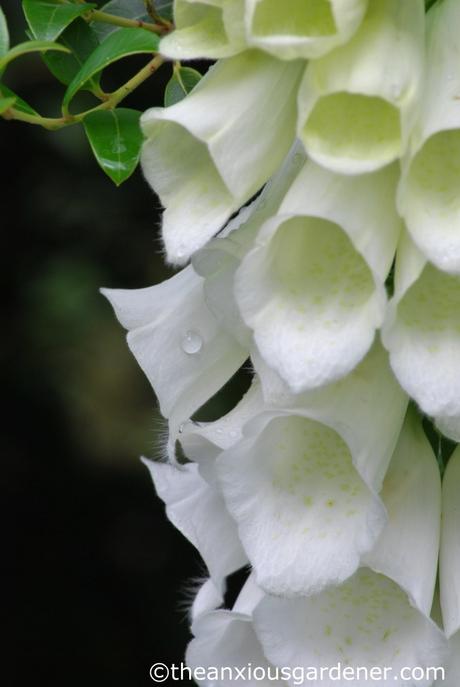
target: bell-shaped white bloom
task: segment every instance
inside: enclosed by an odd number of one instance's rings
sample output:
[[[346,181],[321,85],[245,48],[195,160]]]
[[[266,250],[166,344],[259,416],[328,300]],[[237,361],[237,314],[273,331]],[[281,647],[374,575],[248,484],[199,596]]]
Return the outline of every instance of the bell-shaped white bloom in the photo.
[[[399,208],[405,219],[409,230],[415,242],[428,259],[441,269],[453,273],[460,273],[460,71],[458,67],[458,28],[460,24],[460,4],[455,0],[444,0],[435,5],[428,14],[428,47],[426,84],[421,110],[411,143],[410,153],[404,161],[399,197]]]
[[[247,558],[240,543],[235,522],[228,513],[216,477],[215,460],[222,451],[229,448],[241,438],[243,425],[261,410],[264,402],[257,378],[242,399],[232,411],[213,423],[197,423],[190,421],[181,424],[178,435],[183,451],[189,462],[184,465],[144,460],[149,470],[159,497],[164,501],[169,519],[198,550],[207,566],[212,580],[202,591],[196,601],[195,615],[207,608],[216,596],[222,593],[224,578],[247,563]]]
[[[267,657],[276,666],[332,667],[337,665],[367,668],[390,668],[380,685],[403,687],[409,684],[399,674],[402,668],[422,668],[438,665],[445,649],[445,637],[429,616],[432,603],[436,576],[440,521],[440,479],[436,461],[418,420],[410,413],[406,421],[387,476],[382,494],[388,511],[388,523],[375,549],[366,559],[366,567],[362,567],[341,586],[327,588],[318,595],[296,599],[266,597],[254,611],[255,629]],[[355,687],[367,687],[372,681],[361,674],[352,682]],[[321,683],[325,687],[333,687],[337,682],[326,673]],[[432,684],[434,678],[416,683],[427,687]],[[377,414],[374,421],[381,421]]]
[[[129,347],[151,383],[158,398],[161,412],[170,422],[171,434],[175,437],[180,423],[187,419],[222,387],[247,358],[247,351],[222,327],[205,303],[203,288],[204,280],[189,266],[171,278],[155,286],[137,290],[103,289],[103,293],[111,303],[120,322],[129,331],[127,339]]]
[[[457,447],[448,463],[443,482],[443,519],[440,555],[440,595],[444,628],[447,636],[451,638],[456,634],[460,634],[460,448]]]
[[[235,274],[243,258],[251,248],[262,225],[267,219],[276,214],[286,193],[305,162],[306,156],[300,143],[296,141],[281,167],[267,183],[261,193],[250,205],[243,208],[235,218],[231,220],[219,236],[193,255],[192,262],[195,271],[204,278],[204,292],[207,305],[224,327],[246,347],[252,346],[252,334],[243,321],[235,299],[234,290]]]
[[[246,0],[246,26],[248,43],[275,55],[279,59],[309,58],[318,57],[349,40],[361,22],[367,8],[368,0],[285,0],[281,2],[274,0]]]
[[[398,249],[395,278],[395,294],[390,304],[386,321],[382,330],[382,339],[390,354],[391,365],[401,385],[417,402],[425,413],[436,418],[440,428],[455,439],[460,429],[460,277],[449,275],[439,270],[422,255],[406,232]]]
[[[273,679],[277,673],[264,656],[262,649],[253,628],[252,613],[263,595],[254,583],[251,575],[242,590],[232,610],[215,610],[201,615],[192,623],[192,632],[194,636],[187,649],[186,662],[191,669],[204,669],[209,676],[216,679],[201,680],[197,679],[198,684],[208,687],[216,685],[220,687],[231,687],[235,682],[238,674],[237,669],[243,670],[244,684],[250,687],[265,687],[285,685],[284,681]],[[256,679],[252,679],[247,671],[249,666],[257,669]]]
[[[214,59],[232,56],[244,49],[245,45],[244,28],[244,0],[174,0],[174,14],[175,30],[162,39],[160,45],[160,52],[167,57],[179,60],[184,59],[205,58]]]
[[[141,123],[146,139],[143,147],[142,160],[144,174],[166,208],[163,217],[163,234],[168,260],[182,264],[195,251],[203,246],[225,223],[233,212],[243,205],[267,180],[281,164],[293,143],[295,133],[296,104],[295,99],[303,64],[297,61],[286,63],[255,51],[246,51],[238,56],[221,61],[212,67],[188,97],[169,108],[153,108],[142,114]]]
[[[376,330],[383,322],[387,300],[384,283],[392,263],[401,228],[394,202],[398,173],[396,165],[370,175],[348,176],[334,174],[308,161],[295,180],[280,206],[278,215],[265,223],[258,235],[254,246],[244,259],[236,274],[235,285],[236,298],[243,318],[254,333],[255,342],[262,357],[288,384],[294,393],[324,385],[345,375],[353,369],[370,349]]]
[[[298,135],[306,147],[308,154],[320,164],[334,171],[349,174],[357,174],[375,170],[400,157],[404,151],[412,125],[423,74],[424,52],[424,0],[405,2],[398,0],[370,1],[367,13],[359,29],[349,42],[326,56],[310,63],[299,91]]]
[[[198,550],[208,569],[213,585],[207,588],[213,599],[221,591],[225,577],[246,564],[247,560],[240,543],[235,525],[225,507],[221,494],[215,486],[204,479],[200,473],[198,464],[188,463],[183,466],[143,459],[144,463],[149,470],[157,493],[165,504],[168,517],[173,524]],[[201,597],[201,605],[205,607],[210,603]]]
[[[355,572],[363,554],[372,548],[385,523],[385,512],[378,493],[396,443],[408,401],[390,371],[386,354],[380,346],[375,346],[364,361],[345,379],[309,394],[284,399],[284,403],[259,414],[244,427],[242,439],[217,457],[217,473],[228,509],[237,522],[240,538],[256,575],[257,583],[267,592],[285,596],[294,596],[320,590],[327,584],[342,582]]]

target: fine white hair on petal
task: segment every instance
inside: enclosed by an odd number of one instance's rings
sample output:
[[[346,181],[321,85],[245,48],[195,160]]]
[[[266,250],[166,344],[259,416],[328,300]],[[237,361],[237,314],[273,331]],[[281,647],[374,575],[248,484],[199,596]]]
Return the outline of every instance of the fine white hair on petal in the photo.
[[[141,159],[144,174],[166,208],[163,217],[163,233],[168,259],[181,265],[220,230],[232,214],[255,194],[280,165],[294,142],[296,109],[295,97],[303,66],[300,62],[285,63],[256,51],[245,51],[239,55],[219,62],[207,73],[187,98],[168,108],[152,108],[142,115],[141,124],[145,137]]]
[[[299,90],[298,101],[298,133],[310,156],[320,164],[337,172],[347,174],[359,174],[375,170],[401,157],[406,147],[413,124],[423,78],[424,56],[424,31],[425,21],[423,0],[404,2],[397,0],[380,0],[369,3],[367,13],[358,30],[349,42],[320,59],[311,61]]]
[[[287,383],[294,393],[326,384],[348,374],[367,353],[372,344],[376,329],[383,323],[386,301],[384,282],[393,260],[401,228],[394,201],[398,172],[395,165],[374,174],[357,177],[347,177],[330,172],[309,161],[302,168],[280,206],[279,215],[266,222],[259,232],[254,246],[243,260],[235,277],[235,294],[243,319],[253,331],[255,342],[262,357]]]
[[[248,43],[272,54],[279,59],[316,58],[328,52],[347,41],[356,30],[364,15],[368,4],[367,0],[308,0],[304,3],[297,0],[285,0],[281,3],[274,0],[246,0],[246,29]]]
[[[460,89],[460,73],[456,66],[458,59],[458,28],[460,20],[460,4],[455,0],[443,0],[431,8],[427,18],[428,47],[427,52],[425,86],[418,119],[413,134],[410,148],[403,162],[403,170],[398,197],[400,211],[406,221],[409,232],[419,248],[439,269],[456,274],[460,274],[460,197],[458,191],[460,184],[460,112],[458,100]]]

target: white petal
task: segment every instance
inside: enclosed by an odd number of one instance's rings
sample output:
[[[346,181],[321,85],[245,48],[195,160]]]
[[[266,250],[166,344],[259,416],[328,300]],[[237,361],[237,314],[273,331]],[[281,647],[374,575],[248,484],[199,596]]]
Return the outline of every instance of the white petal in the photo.
[[[221,584],[217,586],[213,579],[209,578],[202,585],[199,589],[193,602],[191,609],[191,619],[193,623],[199,617],[204,614],[214,610],[222,604],[224,600],[223,596],[224,592],[224,581],[222,580]]]
[[[251,332],[242,320],[234,295],[234,286],[235,273],[244,257],[252,246],[260,228],[266,220],[277,212],[282,201],[292,182],[305,162],[305,155],[300,143],[296,142],[281,167],[269,181],[257,198],[248,206],[243,208],[234,219],[229,222],[218,238],[212,240],[202,249],[196,252],[191,259],[196,272],[205,278],[204,291],[207,305],[224,327],[246,347],[252,342]]]
[[[448,637],[452,636],[460,631],[460,499],[460,449],[457,447],[449,462],[444,476],[443,487],[443,519],[440,558],[440,584],[441,602],[444,626]]]
[[[356,468],[363,479],[374,490],[379,492],[396,445],[407,407],[408,398],[401,389],[390,369],[387,355],[379,342],[376,342],[370,352],[351,374],[339,381],[313,391],[293,396],[279,378],[265,367],[253,356],[261,382],[265,400],[270,406],[283,407],[293,413],[303,414],[315,420],[331,427],[340,435],[350,448]],[[374,421],[377,416],[380,422]]]
[[[244,320],[253,330],[256,344],[267,364],[277,371],[295,393],[326,384],[347,374],[364,356],[371,346],[376,329],[383,321],[386,302],[384,281],[392,263],[401,226],[393,201],[397,179],[397,168],[392,167],[375,174],[358,177],[344,177],[329,172],[310,162],[300,172],[280,207],[279,216],[265,223],[258,236],[255,246],[247,255],[236,274],[235,293]]]
[[[354,573],[363,554],[373,547],[385,521],[385,510],[377,496],[401,427],[407,401],[391,375],[386,359],[380,348],[376,348],[352,376],[319,392],[291,399],[291,409],[268,411],[249,422],[244,431],[244,439],[220,455],[217,461],[217,471],[228,509],[238,523],[239,534],[260,586],[270,593],[292,596],[317,591],[327,584],[341,582]]]
[[[449,641],[449,654],[445,666],[445,679],[440,679],[435,682],[434,687],[458,687],[458,683],[460,674],[460,633],[458,633]]]
[[[203,292],[203,279],[195,274],[193,268],[189,267],[161,284],[146,289],[132,290],[103,290],[104,295],[109,299],[121,323],[129,329],[128,342],[130,348],[152,385],[158,397],[162,414],[170,419],[171,431],[175,435],[178,426],[218,391],[243,363],[247,356],[246,352],[219,324],[205,304]]]
[[[363,18],[368,0],[317,0],[302,2],[295,0],[286,0],[282,3],[271,0],[246,0],[246,23],[249,43],[273,54],[280,59],[289,59],[317,57],[324,54],[349,39]]]
[[[382,339],[390,354],[391,365],[401,385],[417,402],[425,413],[437,417],[460,418],[460,277],[452,276],[440,271],[433,265],[420,258],[420,253],[406,237],[402,249],[398,251],[395,295],[392,301],[382,333]]]
[[[208,687],[217,684],[221,687],[231,687],[236,679],[236,674],[235,668],[246,669],[250,667],[264,669],[268,674],[269,665],[263,653],[253,628],[251,615],[254,608],[262,597],[261,591],[256,588],[250,576],[232,611],[220,610],[204,614],[193,623],[192,630],[194,637],[187,648],[186,663],[192,669],[202,668],[206,671],[228,669],[223,679],[214,682],[210,681],[197,681]],[[258,685],[265,687],[282,685],[284,682],[271,679],[249,679],[246,673],[244,684],[254,687]],[[233,681],[229,675],[229,670],[233,671]],[[274,670],[270,675],[276,675]]]
[[[435,418],[436,422],[436,426],[440,432],[444,434],[447,437],[456,442],[460,442],[460,417],[438,416]]]
[[[457,0],[444,0],[431,9],[428,15],[428,45],[426,85],[419,118],[413,138],[410,154],[405,162],[399,197],[399,205],[413,239],[428,258],[441,269],[454,273],[460,273],[460,201],[458,191],[460,183],[460,111],[458,97],[460,86],[460,73],[456,66],[458,59],[458,28],[460,20],[460,6]]]
[[[190,421],[183,424],[179,438],[186,457],[191,460],[199,463],[202,476],[210,482],[214,483],[214,462],[221,451],[229,448],[241,440],[243,427],[248,421],[264,410],[264,405],[259,380],[255,377],[248,391],[234,409],[215,422],[195,423]]]
[[[241,540],[255,571],[258,584],[269,593],[286,596],[307,594],[320,590],[327,584],[340,582],[353,574],[360,562],[360,555],[372,547],[384,524],[385,512],[378,498],[365,484],[353,466],[349,448],[334,430],[317,422],[298,416],[268,414],[263,430],[258,425],[256,436],[249,437],[217,458],[217,468],[227,507],[237,522]]]
[[[402,3],[398,0],[381,0],[369,3],[368,11],[359,29],[349,42],[326,56],[310,63],[299,91],[299,108],[298,133],[311,157],[322,165],[340,173],[359,174],[377,169],[400,157],[404,150],[412,126],[423,73],[424,43],[424,0]]]
[[[441,489],[439,468],[432,449],[423,431],[420,419],[414,410],[409,409],[380,495],[386,507],[389,520],[373,551],[364,558],[363,563],[396,582],[408,595],[412,605],[428,616],[432,608],[437,571],[441,516]]]
[[[187,98],[168,108],[154,108],[145,112],[140,121],[147,140],[143,145],[142,160],[144,174],[166,208],[163,219],[163,235],[169,260],[182,263],[196,250],[203,246],[222,226],[232,213],[247,201],[267,180],[280,165],[293,143],[296,111],[295,96],[302,70],[302,63],[285,63],[254,51],[246,51],[238,56],[220,61],[211,69]]]
[[[295,599],[265,598],[254,612],[255,629],[268,659],[276,666],[302,666],[305,671],[340,665],[366,668],[379,667],[393,669],[378,683],[385,686],[406,687],[409,683],[399,678],[401,668],[427,667],[439,665],[445,648],[445,639],[435,623],[411,606],[405,593],[392,580],[362,567],[352,578],[339,587],[329,588],[316,596]],[[311,683],[329,687],[349,682],[338,683],[337,678],[326,673],[321,681]],[[374,682],[361,674],[351,683],[355,687],[367,687]],[[429,687],[434,679],[416,682],[423,687]]]
[[[218,490],[209,485],[200,475],[196,464],[190,463],[180,467],[168,464],[142,459],[151,474],[158,496],[166,503],[166,513],[173,524],[198,550],[207,566],[216,587],[220,589],[223,578],[244,565],[248,562],[240,544],[235,526],[226,509],[222,498]]]
[[[220,3],[197,2],[189,0],[174,0],[174,12],[175,30],[162,39],[160,45],[160,52],[171,59],[182,60],[200,58],[214,59],[232,56],[244,48],[244,34],[242,30],[238,32],[233,29],[230,36],[226,28],[226,23],[224,18],[225,4]],[[239,23],[242,29],[244,10],[244,0],[230,3],[233,9],[232,22],[227,22],[230,29],[232,24]]]

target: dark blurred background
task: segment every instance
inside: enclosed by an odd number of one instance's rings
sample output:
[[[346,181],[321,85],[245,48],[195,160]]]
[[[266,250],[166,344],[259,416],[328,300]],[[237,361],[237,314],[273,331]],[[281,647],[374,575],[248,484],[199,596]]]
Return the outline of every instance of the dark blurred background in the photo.
[[[2,544],[2,575],[7,639],[11,644],[1,661],[1,686],[43,685],[136,687],[151,684],[147,670],[156,660],[168,664],[181,661],[188,638],[185,604],[188,579],[204,572],[197,553],[167,520],[139,455],[158,455],[158,434],[163,429],[153,393],[127,348],[123,332],[98,290],[100,286],[135,288],[157,283],[172,274],[163,264],[158,237],[158,202],[138,171],[118,190],[96,165],[80,127],[73,127],[54,133],[25,124],[0,120],[0,152],[3,175],[1,198],[3,307],[2,367],[4,402],[4,466],[1,472],[4,536]],[[8,70],[7,84],[45,115],[57,114],[62,88],[48,73],[38,56],[20,59]],[[162,102],[164,83],[169,77],[167,66],[125,102],[140,110]],[[2,2],[15,42],[25,39],[25,26],[19,1]],[[145,63],[145,58],[131,59],[115,72],[119,84]]]

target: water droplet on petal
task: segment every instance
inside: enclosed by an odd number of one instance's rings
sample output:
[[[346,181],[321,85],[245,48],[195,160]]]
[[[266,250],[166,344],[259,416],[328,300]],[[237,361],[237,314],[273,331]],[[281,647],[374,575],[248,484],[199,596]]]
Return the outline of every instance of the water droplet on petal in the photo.
[[[182,350],[189,355],[194,355],[200,352],[202,348],[203,344],[203,340],[201,336],[196,332],[192,330],[188,330],[184,336],[181,343]]]
[[[184,424],[186,423],[181,423],[178,429],[178,433],[181,434],[182,434],[184,429]]]

